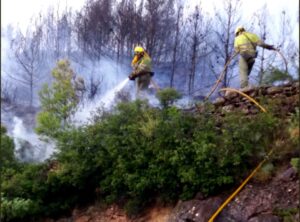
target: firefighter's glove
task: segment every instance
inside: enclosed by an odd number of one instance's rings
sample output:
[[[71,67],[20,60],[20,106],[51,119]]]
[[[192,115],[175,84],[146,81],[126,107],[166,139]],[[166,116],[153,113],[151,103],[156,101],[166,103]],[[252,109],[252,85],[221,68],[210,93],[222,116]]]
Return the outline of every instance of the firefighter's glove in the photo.
[[[269,50],[276,50],[276,48],[272,45],[266,45],[265,48]]]
[[[128,77],[130,80],[134,81],[136,77],[137,76],[133,74],[135,73],[131,73]]]

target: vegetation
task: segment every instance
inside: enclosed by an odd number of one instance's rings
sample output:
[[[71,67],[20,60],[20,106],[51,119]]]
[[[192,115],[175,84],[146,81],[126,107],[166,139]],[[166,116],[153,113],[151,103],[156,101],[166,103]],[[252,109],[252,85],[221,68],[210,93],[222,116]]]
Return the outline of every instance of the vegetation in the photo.
[[[70,68],[70,64],[68,60],[61,60],[57,62],[57,67],[53,69],[52,74],[54,81],[50,88],[46,83],[43,88],[39,93],[41,102],[42,112],[39,113],[37,117],[37,125],[36,132],[40,134],[55,138],[60,134],[61,130],[65,129],[69,125],[68,121],[70,117],[76,110],[79,101],[74,87],[72,81],[75,78],[73,70]]]
[[[10,166],[15,162],[14,151],[14,144],[12,139],[6,135],[7,131],[5,127],[1,124],[1,137],[0,156],[0,175],[2,169]]]
[[[2,189],[3,195],[3,203],[1,207],[6,221],[17,219],[33,218],[44,215],[55,216],[66,213],[78,203],[83,204],[92,201],[95,197],[95,191],[102,202],[123,204],[129,215],[137,213],[145,206],[153,201],[171,202],[180,199],[190,199],[198,192],[202,192],[205,196],[215,194],[224,187],[234,185],[266,154],[269,145],[277,128],[278,120],[269,113],[262,113],[250,118],[245,116],[241,113],[229,113],[221,119],[215,118],[211,112],[208,105],[205,112],[198,115],[185,113],[171,105],[154,108],[149,106],[147,101],[139,101],[121,103],[110,113],[100,110],[96,113],[92,124],[73,129],[61,130],[60,135],[57,139],[59,152],[50,161],[39,164],[19,164],[13,167],[6,167],[3,173]],[[172,104],[167,99],[165,104]]]
[[[281,82],[288,81],[290,82],[294,80],[293,76],[288,73],[284,71],[282,71],[276,68],[271,66],[272,67],[268,69],[264,75],[264,79],[263,77],[262,83],[267,84],[271,84]]]

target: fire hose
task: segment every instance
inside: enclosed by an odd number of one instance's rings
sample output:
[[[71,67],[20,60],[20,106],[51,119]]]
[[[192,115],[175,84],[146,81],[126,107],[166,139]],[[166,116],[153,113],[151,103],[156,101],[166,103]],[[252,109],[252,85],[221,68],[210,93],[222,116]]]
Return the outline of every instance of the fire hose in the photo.
[[[288,64],[286,59],[282,53],[281,53],[279,49],[275,49],[276,52],[280,55],[283,60],[285,64],[285,73],[288,73]]]
[[[237,56],[238,52],[235,52],[229,59],[226,63],[219,77],[214,85],[211,90],[205,98],[206,101],[212,94],[216,89],[219,84],[224,77],[225,73],[225,70],[226,72],[228,66],[235,56]],[[288,64],[286,59],[282,53],[281,53],[279,49],[275,49],[274,51],[276,51],[281,57],[285,64],[285,73],[288,73]]]
[[[218,79],[215,84],[212,88],[208,95],[205,98],[206,101],[216,89],[218,85],[221,81],[223,78],[225,74],[226,69],[227,71],[227,66],[229,65],[231,61],[238,53],[236,51],[228,60],[225,65]]]
[[[267,155],[265,157],[257,166],[252,172],[241,184],[223,203],[215,212],[211,217],[208,222],[213,222],[214,220],[225,207],[239,192],[247,183],[256,173],[270,157],[273,152],[273,149],[271,149]],[[240,94],[245,97],[251,101],[257,106],[264,112],[266,113],[267,112],[265,108],[261,106],[258,102],[251,97],[240,91],[235,89],[229,88],[224,88],[219,91],[231,91],[236,92]]]

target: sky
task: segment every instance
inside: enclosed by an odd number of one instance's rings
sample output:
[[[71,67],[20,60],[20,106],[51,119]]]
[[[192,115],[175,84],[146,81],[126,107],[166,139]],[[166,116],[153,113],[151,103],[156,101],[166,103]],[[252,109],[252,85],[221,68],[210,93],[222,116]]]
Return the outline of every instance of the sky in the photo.
[[[53,6],[57,7],[58,5],[61,10],[67,6],[73,9],[77,10],[81,8],[84,4],[86,0],[1,0],[1,28],[9,24],[18,25],[24,31],[29,23],[30,19],[38,15],[40,11],[46,12],[49,7]]]
[[[45,13],[49,7],[58,7],[60,11],[66,8],[66,6],[75,10],[80,10],[86,1],[87,0],[16,0],[1,0],[1,27],[3,28],[9,24],[20,27],[23,33],[25,33],[28,25],[30,24],[30,19],[37,16],[40,12]],[[256,11],[257,12],[265,3],[271,17],[270,19],[274,25],[272,28],[272,36],[277,36],[279,33],[279,25],[275,25],[280,23],[280,16],[283,10],[287,11],[287,15],[292,19],[293,30],[292,37],[299,47],[299,25],[297,23],[297,19],[299,19],[299,0],[241,0],[242,4],[241,12],[242,14],[242,25],[246,28],[251,25],[247,23]],[[203,9],[212,15],[214,14],[214,6],[216,5],[221,8],[223,0],[201,0]],[[191,10],[196,4],[199,4],[200,0],[182,0],[185,4],[190,6]]]
[[[18,24],[22,27],[27,25],[32,16],[37,15],[41,11],[46,11],[49,6],[55,6],[59,5],[62,10],[66,5],[76,10],[80,9],[84,4],[87,0],[22,0],[1,0],[1,27],[11,23],[15,25]],[[259,8],[266,3],[272,17],[278,15],[284,8],[292,15],[290,16],[296,17],[299,12],[299,0],[242,0],[243,6],[242,10],[246,18],[250,16]],[[202,4],[204,9],[213,13],[214,5],[219,5],[223,0],[202,0]],[[182,1],[193,6],[199,3],[199,0],[186,0]]]

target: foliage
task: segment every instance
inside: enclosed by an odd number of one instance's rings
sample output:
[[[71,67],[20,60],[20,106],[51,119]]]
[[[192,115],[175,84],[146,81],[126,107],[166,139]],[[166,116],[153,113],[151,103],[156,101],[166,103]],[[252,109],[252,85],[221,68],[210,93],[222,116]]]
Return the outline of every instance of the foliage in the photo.
[[[262,113],[250,118],[238,113],[228,114],[221,119],[216,119],[208,107],[204,109],[204,113],[197,115],[183,112],[175,107],[170,105],[161,109],[150,107],[147,102],[139,101],[120,103],[110,114],[99,110],[92,124],[75,129],[63,131],[58,139],[58,144],[60,152],[56,154],[55,159],[40,165],[27,164],[17,169],[6,170],[4,174],[3,190],[5,197],[11,200],[18,198],[31,201],[28,203],[39,203],[39,208],[35,209],[36,215],[47,214],[52,216],[68,210],[78,202],[82,203],[92,200],[97,189],[97,195],[108,203],[115,202],[123,204],[129,215],[135,214],[157,198],[165,202],[192,198],[197,192],[201,192],[205,195],[215,194],[223,187],[235,184],[266,152],[276,126],[276,119],[269,114]]]
[[[295,221],[295,218],[297,214],[299,211],[299,209],[295,208],[288,208],[284,209],[274,209],[274,214],[277,215],[282,219],[283,219],[283,222],[291,222]]]
[[[294,144],[299,145],[299,121],[300,115],[299,108],[297,107],[294,114],[292,114],[291,118],[289,120],[289,124],[288,129],[290,136],[291,139]]]
[[[286,81],[292,81],[293,79],[293,78],[290,74],[280,70],[274,67],[272,67],[268,69],[264,75],[264,77],[262,82],[265,84],[274,84],[276,82],[281,81],[279,82]]]
[[[300,158],[291,158],[290,164],[294,167],[294,168],[298,173],[300,170]]]
[[[57,66],[53,69],[52,74],[54,81],[51,87],[46,84],[40,92],[39,94],[41,103],[42,112],[39,113],[37,119],[37,126],[36,131],[40,134],[56,138],[61,131],[68,126],[68,120],[72,114],[76,111],[78,103],[78,98],[76,95],[76,90],[71,81],[74,79],[74,71],[70,68],[70,64],[68,60],[61,60],[57,62]]]
[[[1,210],[4,221],[8,221],[14,219],[24,219],[24,217],[35,214],[38,207],[37,203],[36,203],[29,199],[18,198],[14,198],[10,200],[4,197],[1,200]]]
[[[4,168],[10,166],[15,162],[14,151],[14,145],[13,141],[10,137],[6,135],[7,130],[6,129],[2,124],[1,127],[1,137],[0,156],[0,174],[3,167]]]
[[[260,182],[265,182],[272,178],[274,171],[274,165],[271,163],[265,163],[261,168],[254,176],[254,178]]]
[[[168,88],[158,91],[157,96],[162,106],[163,107],[167,107],[171,105],[177,100],[181,98],[181,97],[180,93],[175,90],[176,89],[171,88]]]

